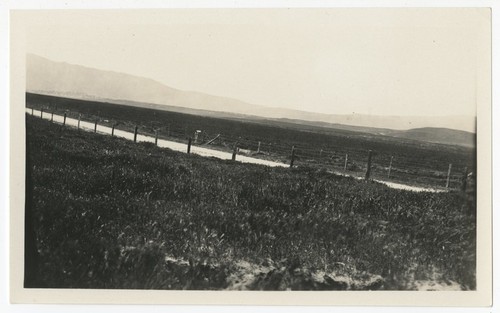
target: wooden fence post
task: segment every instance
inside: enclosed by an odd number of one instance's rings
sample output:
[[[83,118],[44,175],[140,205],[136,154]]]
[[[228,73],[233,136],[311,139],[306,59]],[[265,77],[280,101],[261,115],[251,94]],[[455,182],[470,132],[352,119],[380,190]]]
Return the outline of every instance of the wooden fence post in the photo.
[[[369,150],[368,156],[367,167],[366,173],[365,176],[365,180],[368,180],[370,177],[371,172],[372,150]]]
[[[41,108],[40,113],[41,113],[40,118],[43,119],[43,108]]]
[[[468,167],[465,167],[464,170],[462,179],[462,183],[461,188],[462,192],[465,192],[467,187],[467,181],[468,171]]]
[[[295,146],[292,146],[291,155],[290,168],[292,168],[294,163],[295,153]]]
[[[134,142],[138,141],[137,140],[137,137],[138,127],[136,124],[134,131]]]
[[[237,160],[236,159],[237,149],[238,151],[237,143],[235,143],[233,147],[232,160],[233,161]]]
[[[97,122],[98,122],[96,118],[94,128],[94,133],[96,133],[97,129]]]
[[[447,177],[446,184],[446,188],[449,188],[450,177],[451,173],[452,165],[451,162],[449,165]]]
[[[258,144],[257,153],[260,153],[261,143],[261,141],[258,141]]]
[[[81,115],[80,113],[78,119],[77,129],[80,130]]]
[[[158,143],[158,129],[156,129],[155,132],[155,144],[157,147]]]
[[[51,120],[49,121],[53,122],[53,117],[54,113],[52,111],[51,114]]]
[[[191,146],[192,138],[190,137],[189,136],[187,148],[187,153],[190,154],[191,150]]]
[[[391,170],[392,168],[393,156],[391,156],[389,167],[388,172],[388,178],[390,178]]]
[[[63,121],[63,126],[65,126],[67,114],[65,111]]]
[[[348,158],[348,154],[346,154],[345,157],[344,171],[348,170],[347,169]]]
[[[116,124],[113,124],[112,127],[111,136],[113,137],[114,136],[114,132]]]

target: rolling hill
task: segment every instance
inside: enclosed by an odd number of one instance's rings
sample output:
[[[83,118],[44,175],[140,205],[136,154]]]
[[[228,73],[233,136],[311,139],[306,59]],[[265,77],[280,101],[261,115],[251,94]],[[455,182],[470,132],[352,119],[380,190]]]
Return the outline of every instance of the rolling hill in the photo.
[[[412,129],[404,131],[395,131],[390,134],[390,136],[423,141],[444,144],[451,144],[472,147],[474,147],[476,139],[474,133],[457,130],[442,128],[437,128],[428,127],[422,128]]]

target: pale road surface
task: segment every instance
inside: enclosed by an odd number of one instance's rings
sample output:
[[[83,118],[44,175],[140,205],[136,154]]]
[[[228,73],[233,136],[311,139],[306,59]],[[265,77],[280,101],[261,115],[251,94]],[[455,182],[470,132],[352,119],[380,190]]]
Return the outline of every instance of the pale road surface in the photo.
[[[232,153],[195,146],[191,145],[191,153],[206,157],[215,157],[221,159],[230,160],[232,157]],[[259,159],[246,156],[238,155],[237,158],[237,162],[265,165],[272,167],[289,167],[289,164]],[[391,188],[420,192],[442,192],[443,190],[413,186],[390,182],[375,180],[388,186]],[[164,148],[168,148],[172,150],[187,153],[187,144],[162,139],[158,139],[158,146]],[[133,140],[134,134],[131,132],[115,129],[114,132],[114,136],[131,140]],[[84,121],[80,121],[80,129],[87,131],[93,132],[96,124]],[[149,142],[154,143],[155,139],[154,137],[137,134],[137,142]],[[112,128],[105,126],[97,125],[97,132],[103,134],[111,134]],[[78,121],[79,120],[67,117],[66,120],[66,126],[78,128]],[[64,117],[59,115],[53,114],[53,122],[62,124],[64,120]],[[51,120],[51,113],[47,112],[44,112],[43,119],[47,120]],[[39,117],[41,113],[39,110],[33,110],[33,115]],[[338,172],[334,172],[335,174],[345,176],[351,176],[346,174]],[[26,113],[31,114],[31,109],[26,107]],[[354,177],[358,179],[363,179],[359,177]]]

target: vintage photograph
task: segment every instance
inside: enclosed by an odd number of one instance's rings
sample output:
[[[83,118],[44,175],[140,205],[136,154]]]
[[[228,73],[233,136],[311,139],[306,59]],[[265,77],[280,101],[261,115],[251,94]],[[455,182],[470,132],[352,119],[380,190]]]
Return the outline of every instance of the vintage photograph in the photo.
[[[25,173],[23,289],[80,289],[210,291],[478,291],[478,168],[482,160],[478,153],[478,107],[491,105],[482,95],[492,84],[486,72],[491,56],[491,12],[484,8],[280,8],[258,9],[59,10],[27,11],[30,22],[24,28]]]

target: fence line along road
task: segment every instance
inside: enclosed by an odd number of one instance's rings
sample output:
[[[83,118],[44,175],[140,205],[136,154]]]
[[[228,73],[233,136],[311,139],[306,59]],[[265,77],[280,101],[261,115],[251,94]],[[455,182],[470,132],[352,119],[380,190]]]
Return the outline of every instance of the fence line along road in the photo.
[[[111,135],[113,128],[105,126],[99,125],[96,126],[95,122],[84,122],[86,121],[66,117],[66,119],[62,116],[54,114],[53,117],[53,122],[63,124],[65,119],[65,126],[69,126],[77,128],[80,122],[80,129],[91,132],[95,130],[99,133]],[[221,159],[228,160],[232,160],[232,153],[195,146],[191,146],[191,153],[206,157],[215,157]],[[259,164],[274,167],[287,167],[288,164],[265,160],[244,156],[238,156],[238,161],[245,163]],[[158,139],[157,143],[159,147],[168,148],[175,151],[186,152],[186,144],[162,139]],[[114,128],[114,136],[134,141],[134,132],[128,132]],[[139,142],[146,142],[155,143],[155,136],[149,136],[137,134],[136,141]],[[33,116],[41,116],[41,111],[33,110]],[[42,118],[50,121],[52,115],[44,114]],[[26,113],[31,113],[31,109],[26,109]]]
[[[93,122],[82,121],[80,115],[78,119],[67,117],[65,112],[64,116],[51,113],[45,112],[31,108],[26,108],[26,113],[36,116],[49,121],[91,132],[96,132],[126,139],[137,142],[147,142],[155,144],[159,147],[164,148],[168,148],[175,151],[187,153],[191,153],[206,157],[214,157],[226,160],[235,160],[238,148],[234,144],[232,152],[228,152],[191,145],[191,142],[183,143],[158,138],[157,133],[152,136],[139,134],[136,126],[134,131],[130,132],[98,124],[96,120]],[[285,163],[270,161],[242,155],[238,155],[237,161],[245,163],[264,165],[272,167],[293,167],[294,159],[296,148],[292,146],[290,158],[290,163]],[[377,179],[372,180],[385,184],[391,188],[407,190],[421,192],[419,191],[430,192],[442,192],[449,189],[438,188],[420,187]],[[354,177],[358,179],[363,179],[356,175],[351,175],[346,172],[342,172],[334,170],[329,172],[345,176]],[[366,169],[365,179],[370,178],[371,164],[370,159]],[[449,170],[447,181],[447,188],[451,177]],[[346,161],[343,166],[347,165],[347,155]],[[391,166],[393,171],[396,169]]]

